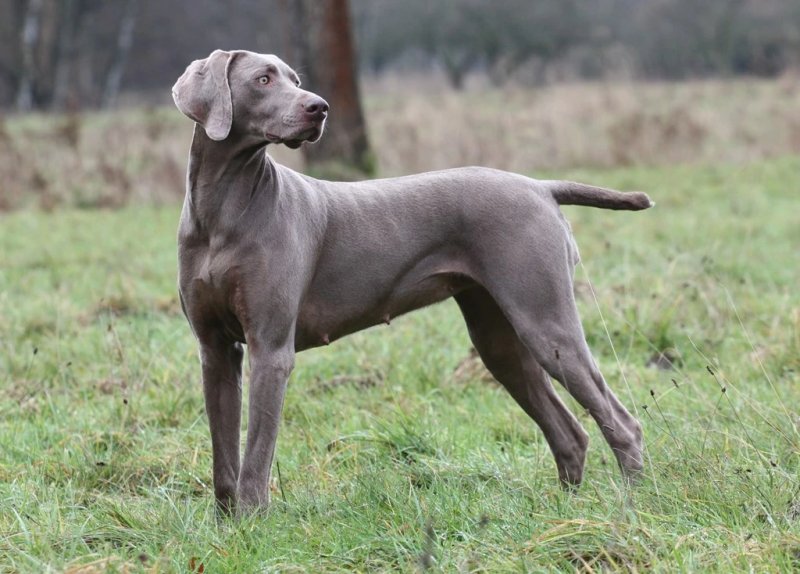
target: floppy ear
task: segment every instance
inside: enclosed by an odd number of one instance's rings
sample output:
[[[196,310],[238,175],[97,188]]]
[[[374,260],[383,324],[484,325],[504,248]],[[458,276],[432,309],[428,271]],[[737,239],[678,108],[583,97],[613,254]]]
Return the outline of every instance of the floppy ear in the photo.
[[[171,89],[175,104],[182,113],[201,125],[212,140],[221,141],[227,138],[232,124],[232,100],[228,75],[235,53],[216,50],[207,58],[193,61]]]

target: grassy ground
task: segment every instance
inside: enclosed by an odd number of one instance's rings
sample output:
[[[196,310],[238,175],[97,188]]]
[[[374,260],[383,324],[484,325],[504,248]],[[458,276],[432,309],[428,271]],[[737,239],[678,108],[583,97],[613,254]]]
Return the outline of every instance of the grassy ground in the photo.
[[[800,303],[797,298],[800,228],[797,217],[800,160],[783,158],[746,167],[640,169],[559,173],[591,182],[649,191],[659,205],[640,215],[576,208],[568,210],[585,262],[577,271],[577,292],[589,341],[611,386],[643,422],[647,446],[645,479],[626,494],[608,449],[589,417],[580,415],[592,438],[584,487],[573,496],[558,489],[554,464],[540,432],[503,391],[464,362],[470,346],[455,305],[443,304],[299,356],[287,397],[272,487],[274,504],[269,515],[236,522],[216,521],[210,484],[210,448],[194,343],[175,298],[175,207],[131,207],[116,211],[22,212],[1,216],[0,233],[0,572],[134,572],[375,571],[400,570],[533,572],[557,570],[783,572],[800,569],[800,418]],[[660,352],[672,357],[674,371],[654,367]]]

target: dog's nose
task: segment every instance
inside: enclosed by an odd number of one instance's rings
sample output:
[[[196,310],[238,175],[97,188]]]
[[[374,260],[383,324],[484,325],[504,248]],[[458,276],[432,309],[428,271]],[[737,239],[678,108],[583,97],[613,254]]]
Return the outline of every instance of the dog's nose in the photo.
[[[311,116],[315,116],[316,119],[321,119],[325,118],[329,110],[329,105],[324,99],[317,97],[310,100],[303,105],[306,113]]]

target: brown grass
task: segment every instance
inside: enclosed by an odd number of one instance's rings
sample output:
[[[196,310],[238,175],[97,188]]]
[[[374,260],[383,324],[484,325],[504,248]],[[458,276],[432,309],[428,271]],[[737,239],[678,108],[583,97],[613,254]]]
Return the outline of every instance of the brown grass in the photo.
[[[768,157],[800,153],[800,76],[787,76],[778,80],[701,81],[672,84],[664,83],[570,84],[537,89],[476,87],[460,94],[419,78],[401,82],[398,78],[364,82],[363,90],[370,137],[381,175],[395,175],[469,164],[479,164],[528,173],[576,168],[693,163],[741,163]],[[191,134],[190,123],[172,108],[61,116],[37,115],[0,119],[0,211],[33,205],[49,210],[62,205],[81,207],[116,207],[128,204],[174,202],[183,196],[185,163]],[[295,168],[303,168],[302,154],[280,147],[268,149],[278,160]]]
[[[383,174],[396,174],[470,164],[480,164],[522,172],[576,168],[695,163],[741,163],[769,157],[800,153],[800,76],[787,76],[777,81],[749,80],[676,83],[561,84],[537,90],[514,88],[503,91],[482,88],[462,94],[444,90],[398,89],[391,83],[382,82],[368,91],[367,110],[373,142]]]

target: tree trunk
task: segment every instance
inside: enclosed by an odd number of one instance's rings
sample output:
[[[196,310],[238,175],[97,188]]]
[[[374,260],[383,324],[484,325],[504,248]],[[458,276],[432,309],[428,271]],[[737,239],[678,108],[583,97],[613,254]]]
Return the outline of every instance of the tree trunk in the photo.
[[[100,82],[96,76],[98,75],[95,64],[97,50],[103,50],[96,41],[94,35],[86,32],[76,36],[76,60],[74,74],[74,79],[76,86],[76,92],[79,96],[84,107],[99,107],[101,97],[100,88]],[[94,30],[98,23],[97,14],[88,6],[86,11],[81,15],[80,30],[85,31]]]
[[[127,0],[124,9],[120,25],[115,53],[107,75],[101,103],[102,107],[106,108],[114,105],[119,92],[124,71],[133,41],[133,34],[136,22],[139,0]]]
[[[304,87],[326,99],[332,108],[326,130],[319,142],[303,147],[306,160],[310,171],[320,176],[339,179],[358,179],[374,172],[374,164],[369,148],[365,123],[358,90],[357,75],[357,65],[353,41],[348,0],[289,0],[294,31],[292,41],[302,38],[302,45],[288,45],[286,50],[298,59],[294,64],[304,78]]]
[[[16,101],[16,106],[19,111],[30,111],[34,105],[34,85],[36,64],[35,55],[40,33],[43,0],[29,0],[24,20],[21,44],[22,65]]]
[[[62,8],[60,32],[58,46],[52,106],[56,110],[72,109],[76,108],[78,104],[76,89],[77,82],[75,77],[76,61],[76,50],[75,41],[81,9],[81,0],[62,0]]]

